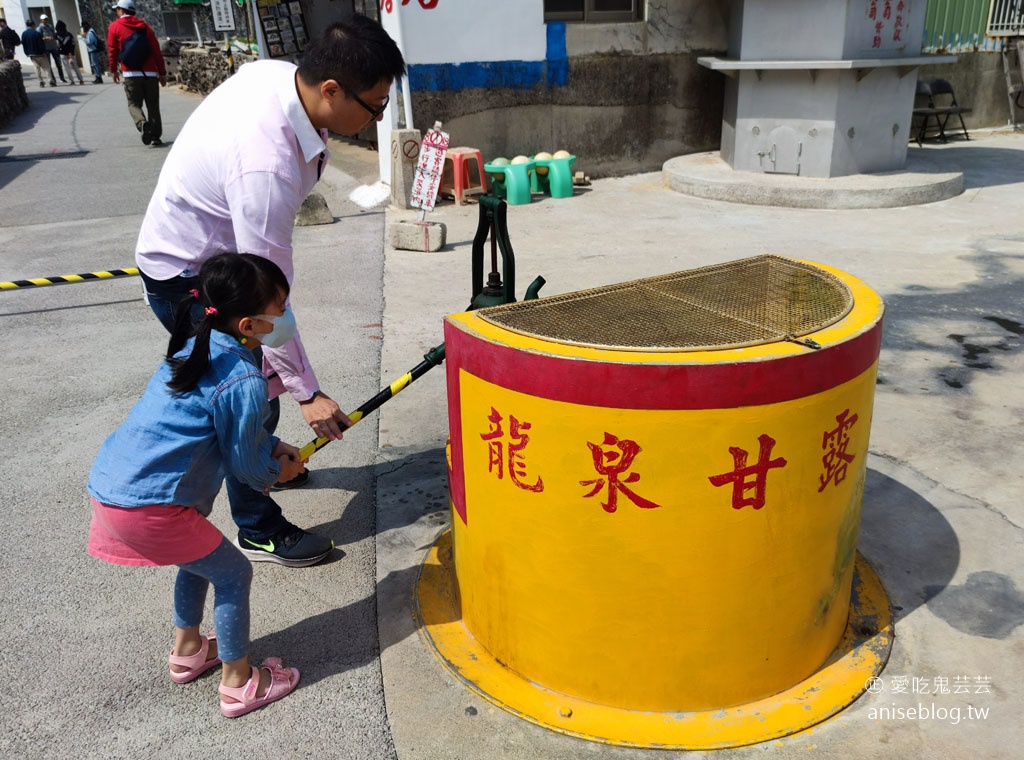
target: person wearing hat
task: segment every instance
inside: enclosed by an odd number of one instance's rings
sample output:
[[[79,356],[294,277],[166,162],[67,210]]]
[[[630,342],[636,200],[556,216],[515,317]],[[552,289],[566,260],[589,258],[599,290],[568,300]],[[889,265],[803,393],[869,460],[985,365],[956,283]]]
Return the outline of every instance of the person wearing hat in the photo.
[[[35,68],[40,87],[45,87],[47,79],[51,87],[57,86],[42,36],[36,28],[35,20],[26,19],[26,28],[21,36],[23,51],[31,60]]]
[[[108,28],[108,40],[109,64],[114,84],[118,83],[123,75],[129,113],[145,145],[162,145],[162,124],[159,105],[159,88],[166,85],[166,67],[157,38],[151,27],[136,16],[135,0],[118,0],[114,7],[118,17]]]
[[[61,81],[67,83],[61,63],[61,58],[59,52],[59,48],[54,27],[50,24],[50,20],[47,14],[40,14],[39,18],[40,22],[38,30],[43,40],[47,54],[53,59],[55,69]]]

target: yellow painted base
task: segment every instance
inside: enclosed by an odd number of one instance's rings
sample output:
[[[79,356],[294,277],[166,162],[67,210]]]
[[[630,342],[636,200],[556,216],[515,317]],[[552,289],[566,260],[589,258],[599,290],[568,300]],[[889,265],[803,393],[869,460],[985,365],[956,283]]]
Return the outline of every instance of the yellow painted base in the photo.
[[[859,552],[855,562],[850,615],[844,636],[834,652],[816,673],[790,688],[764,699],[723,709],[683,712],[644,712],[606,706],[554,692],[528,680],[502,665],[474,638],[463,622],[454,569],[451,530],[437,540],[421,567],[417,594],[418,612],[426,638],[444,665],[459,679],[490,702],[526,720],[562,733],[609,744],[665,749],[712,749],[752,744],[792,734],[823,721],[852,703],[865,690],[867,680],[881,672],[890,654],[894,635],[887,597],[878,578]]]

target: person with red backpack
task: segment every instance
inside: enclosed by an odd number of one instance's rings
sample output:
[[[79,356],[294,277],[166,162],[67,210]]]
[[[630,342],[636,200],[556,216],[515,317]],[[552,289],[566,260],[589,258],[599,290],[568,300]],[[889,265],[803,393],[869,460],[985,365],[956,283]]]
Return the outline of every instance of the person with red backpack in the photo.
[[[159,107],[159,87],[166,85],[166,67],[157,38],[151,27],[136,16],[135,0],[118,0],[114,8],[118,16],[108,29],[109,65],[115,85],[123,75],[129,113],[145,145],[161,146],[162,126]]]

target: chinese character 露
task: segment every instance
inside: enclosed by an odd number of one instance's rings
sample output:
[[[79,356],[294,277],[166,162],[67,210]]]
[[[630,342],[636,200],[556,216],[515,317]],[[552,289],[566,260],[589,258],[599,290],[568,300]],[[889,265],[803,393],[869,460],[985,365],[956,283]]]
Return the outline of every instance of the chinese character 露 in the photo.
[[[740,509],[745,506],[751,506],[756,510],[761,509],[765,503],[767,473],[770,468],[781,468],[787,464],[787,460],[783,458],[769,459],[776,440],[763,433],[758,439],[760,447],[758,462],[752,465],[747,466],[748,452],[737,447],[728,447],[734,459],[735,470],[731,472],[709,477],[709,481],[717,487],[733,482],[732,505],[734,509]],[[746,493],[753,490],[753,495],[747,498]]]
[[[845,478],[848,464],[852,462],[856,456],[847,452],[849,437],[848,431],[858,419],[858,414],[849,415],[850,410],[846,409],[840,415],[836,416],[837,427],[833,430],[825,432],[822,439],[822,449],[826,451],[821,460],[825,467],[825,474],[819,477],[820,485],[817,492],[823,491],[828,484],[833,481],[836,486]]]
[[[526,466],[524,450],[531,439],[526,432],[533,426],[528,422],[520,422],[515,416],[509,416],[509,440],[505,442],[501,414],[492,406],[488,420],[490,427],[488,432],[480,435],[481,439],[488,442],[488,472],[496,472],[498,480],[503,479],[505,458],[503,451],[507,456],[507,471],[512,482],[521,489],[540,493],[544,488],[542,478],[538,476],[536,482],[531,485],[525,482],[526,474]]]
[[[595,471],[604,477],[588,480],[580,480],[580,485],[593,487],[583,498],[595,497],[607,484],[608,490],[607,501],[601,504],[607,513],[614,513],[617,509],[617,498],[620,491],[637,506],[646,509],[657,508],[661,506],[641,497],[624,484],[640,481],[639,473],[629,473],[622,481],[619,477],[629,469],[641,448],[635,441],[621,439],[605,431],[603,444],[586,443],[591,452]]]

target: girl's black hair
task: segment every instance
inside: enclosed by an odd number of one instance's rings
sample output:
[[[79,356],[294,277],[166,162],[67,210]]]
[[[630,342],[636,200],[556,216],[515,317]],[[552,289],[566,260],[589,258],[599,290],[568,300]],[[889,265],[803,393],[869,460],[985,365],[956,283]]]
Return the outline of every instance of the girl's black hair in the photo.
[[[167,384],[173,392],[180,394],[194,389],[210,365],[210,336],[213,329],[230,334],[238,319],[263,313],[267,305],[288,294],[290,289],[286,277],[278,266],[268,259],[251,254],[224,253],[214,256],[203,263],[199,273],[198,300],[207,311],[197,324],[193,322],[193,298],[186,299],[178,308],[175,325],[169,344],[166,358],[172,367],[172,378]],[[195,336],[195,342],[189,357],[174,358],[191,336]]]

